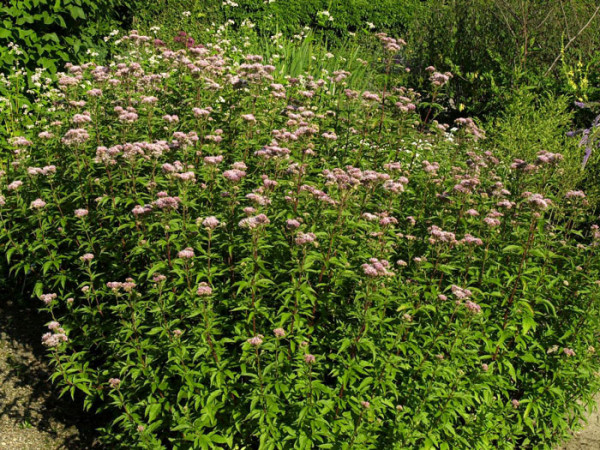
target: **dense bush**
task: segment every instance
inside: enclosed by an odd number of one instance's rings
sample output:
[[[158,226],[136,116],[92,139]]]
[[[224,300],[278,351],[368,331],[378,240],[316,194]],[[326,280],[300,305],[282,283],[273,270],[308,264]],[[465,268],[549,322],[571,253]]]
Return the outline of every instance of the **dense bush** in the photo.
[[[168,25],[169,21],[160,18],[179,17],[182,12],[189,11],[193,20],[207,26],[211,21],[220,25],[231,19],[237,27],[246,22],[252,22],[256,27],[258,32],[264,35],[270,35],[281,32],[289,38],[297,34],[305,27],[309,27],[334,43],[346,37],[349,33],[375,28],[379,30],[392,29],[397,33],[406,31],[411,22],[421,13],[423,3],[419,0],[408,0],[399,2],[394,0],[347,0],[341,1],[319,0],[278,0],[274,1],[252,0],[225,1],[219,0],[190,0],[178,1],[160,0],[151,5],[146,5],[138,10],[139,19],[154,24],[159,23]]]
[[[581,164],[585,151],[577,146],[577,141],[569,137],[568,133],[573,125],[573,117],[572,106],[565,97],[554,97],[550,95],[539,96],[527,89],[517,89],[498,116],[493,122],[494,126],[489,135],[497,151],[508,158],[515,158],[532,159],[540,152],[545,150],[554,153],[561,153],[565,158],[565,180],[562,186],[564,191],[576,189],[582,177]]]
[[[66,62],[75,62],[84,60],[86,54],[84,50],[97,51],[101,46],[103,37],[109,34],[115,27],[128,26],[132,18],[133,10],[144,2],[117,0],[8,0],[0,5],[0,73],[8,73],[16,67],[32,70],[38,67],[42,67],[53,73],[62,68]],[[18,52],[10,51],[15,45],[19,48]]]
[[[140,448],[501,448],[550,446],[578,423],[597,388],[599,310],[598,226],[590,229],[585,193],[561,189],[566,164],[560,154],[541,151],[526,161],[500,158],[485,147],[484,133],[470,119],[458,119],[456,129],[423,120],[414,112],[420,96],[389,81],[379,93],[346,89],[347,71],[332,72],[323,78],[282,76],[280,63],[240,54],[225,41],[169,49],[134,32],[123,41],[128,50],[110,66],[71,66],[41,103],[33,103],[35,127],[17,130],[10,141],[13,153],[0,178],[0,244],[17,276],[26,272],[38,280],[34,292],[53,320],[43,338],[64,393],[84,392],[87,405],[114,412],[114,425],[103,433],[112,445]],[[430,77],[436,93],[449,80],[447,75],[434,72]],[[397,51],[397,43],[382,37],[389,49]]]
[[[588,80],[593,84],[600,71],[600,54],[598,50],[600,43],[600,6],[595,0],[584,0],[573,2],[534,0],[453,0],[446,2],[428,2],[419,19],[412,22],[409,36],[416,74],[421,72],[429,63],[458,75],[451,81],[455,99],[476,115],[495,114],[511,96],[513,87],[522,85],[535,86],[538,90],[549,89],[554,93],[573,93],[572,84],[573,69],[581,62],[594,79]]]

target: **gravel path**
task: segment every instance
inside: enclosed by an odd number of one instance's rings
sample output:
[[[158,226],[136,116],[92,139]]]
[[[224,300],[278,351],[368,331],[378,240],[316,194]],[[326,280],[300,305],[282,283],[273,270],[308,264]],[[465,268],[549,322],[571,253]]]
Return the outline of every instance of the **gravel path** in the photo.
[[[571,440],[559,450],[596,450],[600,449],[600,411],[594,411],[589,418],[586,426],[583,430],[576,432]],[[600,395],[597,400],[600,404]]]
[[[81,406],[72,401],[68,396],[58,399],[55,388],[49,381],[50,369],[44,359],[45,350],[39,341],[44,331],[44,318],[34,310],[26,310],[10,302],[0,301],[0,449],[14,450],[43,449],[63,449],[74,450],[99,448],[93,438],[94,433],[93,416],[83,412]]]

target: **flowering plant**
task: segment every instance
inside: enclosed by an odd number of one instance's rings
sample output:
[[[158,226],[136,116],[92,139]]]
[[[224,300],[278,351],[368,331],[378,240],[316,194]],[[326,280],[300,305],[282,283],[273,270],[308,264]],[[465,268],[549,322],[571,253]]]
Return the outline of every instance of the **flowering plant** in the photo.
[[[111,411],[115,421],[103,433],[108,442],[140,448],[334,448],[338,443],[344,448],[495,448],[548,445],[559,440],[575,425],[597,388],[598,293],[600,231],[588,213],[585,193],[576,190],[559,196],[561,154],[540,151],[536,159],[507,161],[485,147],[485,135],[471,119],[457,120],[458,130],[420,118],[418,93],[395,84],[390,72],[383,92],[355,91],[345,83],[350,74],[340,70],[321,80],[307,75],[291,77],[258,54],[236,61],[220,42],[164,42],[133,32],[121,40],[125,48],[118,64],[69,66],[50,95],[54,108],[41,109],[34,128],[16,130],[10,141],[10,158],[0,175],[0,244],[16,277],[28,273],[38,279],[33,293],[52,319],[43,340],[55,365],[54,379],[66,393],[85,393],[86,406]],[[381,33],[384,46],[399,44]]]

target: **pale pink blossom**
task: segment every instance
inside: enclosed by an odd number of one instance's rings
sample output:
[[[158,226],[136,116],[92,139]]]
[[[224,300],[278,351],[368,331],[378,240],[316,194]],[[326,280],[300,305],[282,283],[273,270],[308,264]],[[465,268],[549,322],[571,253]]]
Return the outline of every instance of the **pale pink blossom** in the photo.
[[[46,202],[39,198],[31,202],[30,208],[38,210],[43,208],[46,206]]]
[[[57,298],[57,294],[55,293],[50,293],[48,294],[44,294],[40,295],[40,299],[44,302],[45,305],[49,305],[53,300]]]
[[[305,363],[310,365],[315,363],[316,361],[316,359],[314,355],[310,354],[306,354],[305,353],[304,358]]]
[[[216,228],[219,224],[220,223],[218,219],[214,216],[209,216],[202,221],[202,225],[206,228],[208,228],[212,230]]]
[[[282,338],[286,336],[286,333],[284,329],[282,328],[277,328],[273,330],[273,332],[277,338]]]
[[[212,293],[212,288],[205,282],[201,282],[198,287],[197,290],[197,295],[202,296],[210,296]]]
[[[178,252],[178,258],[185,259],[190,259],[194,257],[195,256],[193,248],[189,247],[185,248],[185,249]]]
[[[247,340],[247,342],[253,346],[257,347],[261,345],[263,342],[263,340],[264,336],[259,334]]]
[[[94,255],[91,253],[87,253],[80,257],[80,259],[84,262],[89,262],[94,259]]]

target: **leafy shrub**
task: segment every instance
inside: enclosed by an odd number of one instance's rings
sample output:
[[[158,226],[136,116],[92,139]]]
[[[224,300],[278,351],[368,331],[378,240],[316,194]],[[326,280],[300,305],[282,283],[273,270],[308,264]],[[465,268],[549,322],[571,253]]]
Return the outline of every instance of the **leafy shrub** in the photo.
[[[128,48],[113,66],[71,66],[42,103],[33,103],[37,126],[20,130],[11,140],[11,159],[0,179],[0,243],[15,275],[30,272],[38,279],[34,292],[52,319],[43,340],[55,365],[54,379],[66,393],[84,392],[87,406],[112,411],[116,420],[103,434],[111,444],[136,448],[501,448],[549,446],[575,427],[598,388],[599,271],[597,227],[590,229],[585,193],[561,191],[562,155],[542,151],[524,161],[497,158],[485,145],[482,130],[466,117],[457,121],[458,130],[422,121],[415,111],[418,95],[389,81],[379,93],[347,90],[344,70],[319,79],[308,76],[284,77],[279,62],[239,53],[225,41],[188,46],[185,38],[174,50],[154,45],[152,39],[133,33],[123,41]],[[443,74],[432,73],[434,85],[449,81]]]
[[[510,96],[513,88],[518,85],[533,86],[541,90],[550,88],[556,93],[571,93],[568,79],[561,70],[561,61],[568,67],[572,67],[579,61],[597,66],[600,35],[597,31],[600,20],[600,9],[597,1],[584,0],[576,2],[548,2],[541,0],[453,0],[448,2],[429,2],[418,19],[413,21],[409,35],[416,74],[427,65],[432,64],[444,70],[449,70],[458,75],[452,81],[455,99],[466,106],[469,111],[479,115],[493,114],[502,108],[506,95]]]
[[[372,27],[378,30],[392,29],[398,34],[407,30],[409,25],[421,12],[423,2],[414,0],[399,2],[392,0],[378,0],[374,1],[360,0],[331,1],[327,0],[279,0],[271,2],[260,0],[241,0],[235,1],[209,0],[189,0],[174,2],[161,0],[151,5],[145,5],[137,11],[139,20],[154,25],[179,26],[168,18],[180,17],[181,13],[187,11],[191,12],[192,26],[205,27],[211,23],[222,24],[232,19],[237,27],[248,21],[254,24],[261,35],[271,35],[280,32],[289,38],[299,33],[304,27],[308,27],[334,44],[346,38],[349,32],[361,31]]]
[[[561,152],[567,161],[562,171],[565,181],[562,187],[563,192],[575,189],[581,178],[581,162],[583,158],[583,150],[577,148],[576,143],[568,137],[567,133],[572,125],[573,115],[567,98],[549,95],[539,96],[530,90],[522,88],[515,91],[503,110],[494,122],[494,127],[489,136],[500,153],[509,158],[517,158],[532,159],[540,152],[545,150],[554,153]]]
[[[7,73],[14,67],[24,67],[30,69],[42,67],[53,73],[62,68],[66,62],[74,62],[83,60],[86,49],[96,50],[102,42],[102,37],[108,35],[113,28],[129,24],[133,7],[137,6],[135,1],[110,0],[9,0],[0,4],[0,16],[2,20],[0,30],[0,73]],[[8,51],[15,45],[19,46],[19,52]]]

